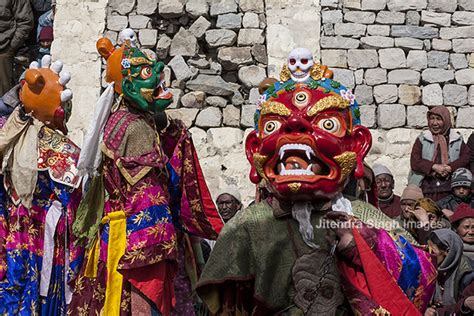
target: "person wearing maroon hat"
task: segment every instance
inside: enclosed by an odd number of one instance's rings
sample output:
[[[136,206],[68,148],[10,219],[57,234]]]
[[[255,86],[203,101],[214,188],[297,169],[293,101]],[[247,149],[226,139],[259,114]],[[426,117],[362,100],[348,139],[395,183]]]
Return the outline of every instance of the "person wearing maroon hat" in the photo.
[[[453,228],[461,238],[464,244],[464,255],[468,256],[474,263],[474,209],[467,204],[463,203],[456,208],[454,214],[449,218]]]
[[[46,26],[42,28],[38,38],[39,44],[39,48],[37,56],[37,62],[41,64],[42,57],[45,55],[50,55],[50,50],[52,43],[54,39],[53,32],[53,27],[49,26]]]

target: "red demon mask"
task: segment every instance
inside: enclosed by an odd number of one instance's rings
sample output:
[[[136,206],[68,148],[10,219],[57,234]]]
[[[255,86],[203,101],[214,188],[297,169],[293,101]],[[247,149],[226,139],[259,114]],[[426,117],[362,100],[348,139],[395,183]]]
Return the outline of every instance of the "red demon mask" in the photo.
[[[362,177],[364,172],[363,161],[371,146],[371,135],[368,129],[358,124],[358,107],[350,91],[335,81],[320,76],[317,81],[311,78],[302,83],[297,83],[290,79],[285,82],[277,82],[269,87],[261,97],[256,116],[256,130],[249,134],[246,140],[246,155],[251,164],[250,178],[253,184],[265,180],[268,188],[277,198],[290,200],[312,200],[316,198],[331,198],[343,190],[349,176],[354,172],[355,177]]]

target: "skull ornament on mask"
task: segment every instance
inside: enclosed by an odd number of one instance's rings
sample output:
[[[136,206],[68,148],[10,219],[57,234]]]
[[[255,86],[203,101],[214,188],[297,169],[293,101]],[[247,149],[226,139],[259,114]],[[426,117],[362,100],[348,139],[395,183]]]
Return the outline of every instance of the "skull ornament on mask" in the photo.
[[[331,199],[343,190],[349,177],[354,172],[355,177],[362,177],[364,171],[363,160],[371,146],[371,135],[368,129],[358,124],[360,115],[357,102],[349,97],[348,90],[339,83],[325,77],[324,72],[319,80],[315,80],[309,76],[305,82],[296,82],[290,79],[270,85],[263,94],[255,116],[256,128],[246,139],[246,155],[251,164],[250,180],[256,184],[265,179],[266,187],[277,197],[286,200],[300,201],[327,198]]]
[[[314,64],[313,56],[310,50],[305,48],[294,48],[290,53],[288,59],[288,67],[290,71],[291,80],[292,78],[296,82],[304,82],[309,78],[311,69]]]
[[[128,40],[130,46],[133,47],[138,47],[137,42],[137,40],[136,33],[131,29],[128,28],[123,30],[119,33],[118,40],[118,44],[123,45],[121,44],[125,44]]]

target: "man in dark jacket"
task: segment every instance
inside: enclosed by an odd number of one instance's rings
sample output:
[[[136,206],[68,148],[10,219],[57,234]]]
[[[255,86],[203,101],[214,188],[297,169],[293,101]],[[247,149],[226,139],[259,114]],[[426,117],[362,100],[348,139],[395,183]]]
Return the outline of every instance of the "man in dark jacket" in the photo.
[[[395,218],[400,215],[400,197],[393,192],[394,186],[394,180],[393,175],[389,169],[385,165],[375,164],[373,168],[377,190],[378,205],[381,211],[391,218]]]
[[[454,171],[451,180],[451,189],[452,193],[446,197],[442,199],[437,202],[438,206],[443,210],[448,210],[454,212],[458,205],[462,203],[468,204],[472,207],[474,207],[474,200],[471,192],[472,178],[472,173],[468,169],[464,168],[459,168]]]
[[[28,37],[33,27],[33,14],[29,0],[2,0],[0,3],[0,85],[0,97],[12,87],[13,65],[13,58],[17,50]]]

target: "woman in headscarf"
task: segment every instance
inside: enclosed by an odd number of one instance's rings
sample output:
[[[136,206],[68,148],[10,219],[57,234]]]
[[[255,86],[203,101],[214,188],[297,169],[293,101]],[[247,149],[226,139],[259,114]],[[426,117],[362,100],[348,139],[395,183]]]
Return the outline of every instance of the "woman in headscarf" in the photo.
[[[456,208],[454,214],[449,218],[453,228],[461,238],[464,244],[463,248],[463,252],[465,256],[469,257],[474,264],[474,209],[467,204],[463,203]]]
[[[453,231],[449,229],[440,229],[431,232],[428,242],[428,246],[432,255],[438,266],[438,278],[435,292],[433,296],[431,307],[425,312],[425,316],[430,315],[450,315],[457,308],[456,304],[464,295],[463,291],[469,286],[473,272],[469,258],[463,255],[463,242],[459,236]]]
[[[424,195],[436,201],[446,196],[451,193],[450,180],[451,173],[458,168],[463,167],[468,167],[470,157],[468,147],[464,142],[461,134],[451,129],[451,122],[449,110],[444,106],[435,106],[427,112],[428,130],[423,131],[416,140],[413,147],[411,155],[411,171],[409,176],[408,183],[415,184],[421,187]]]

